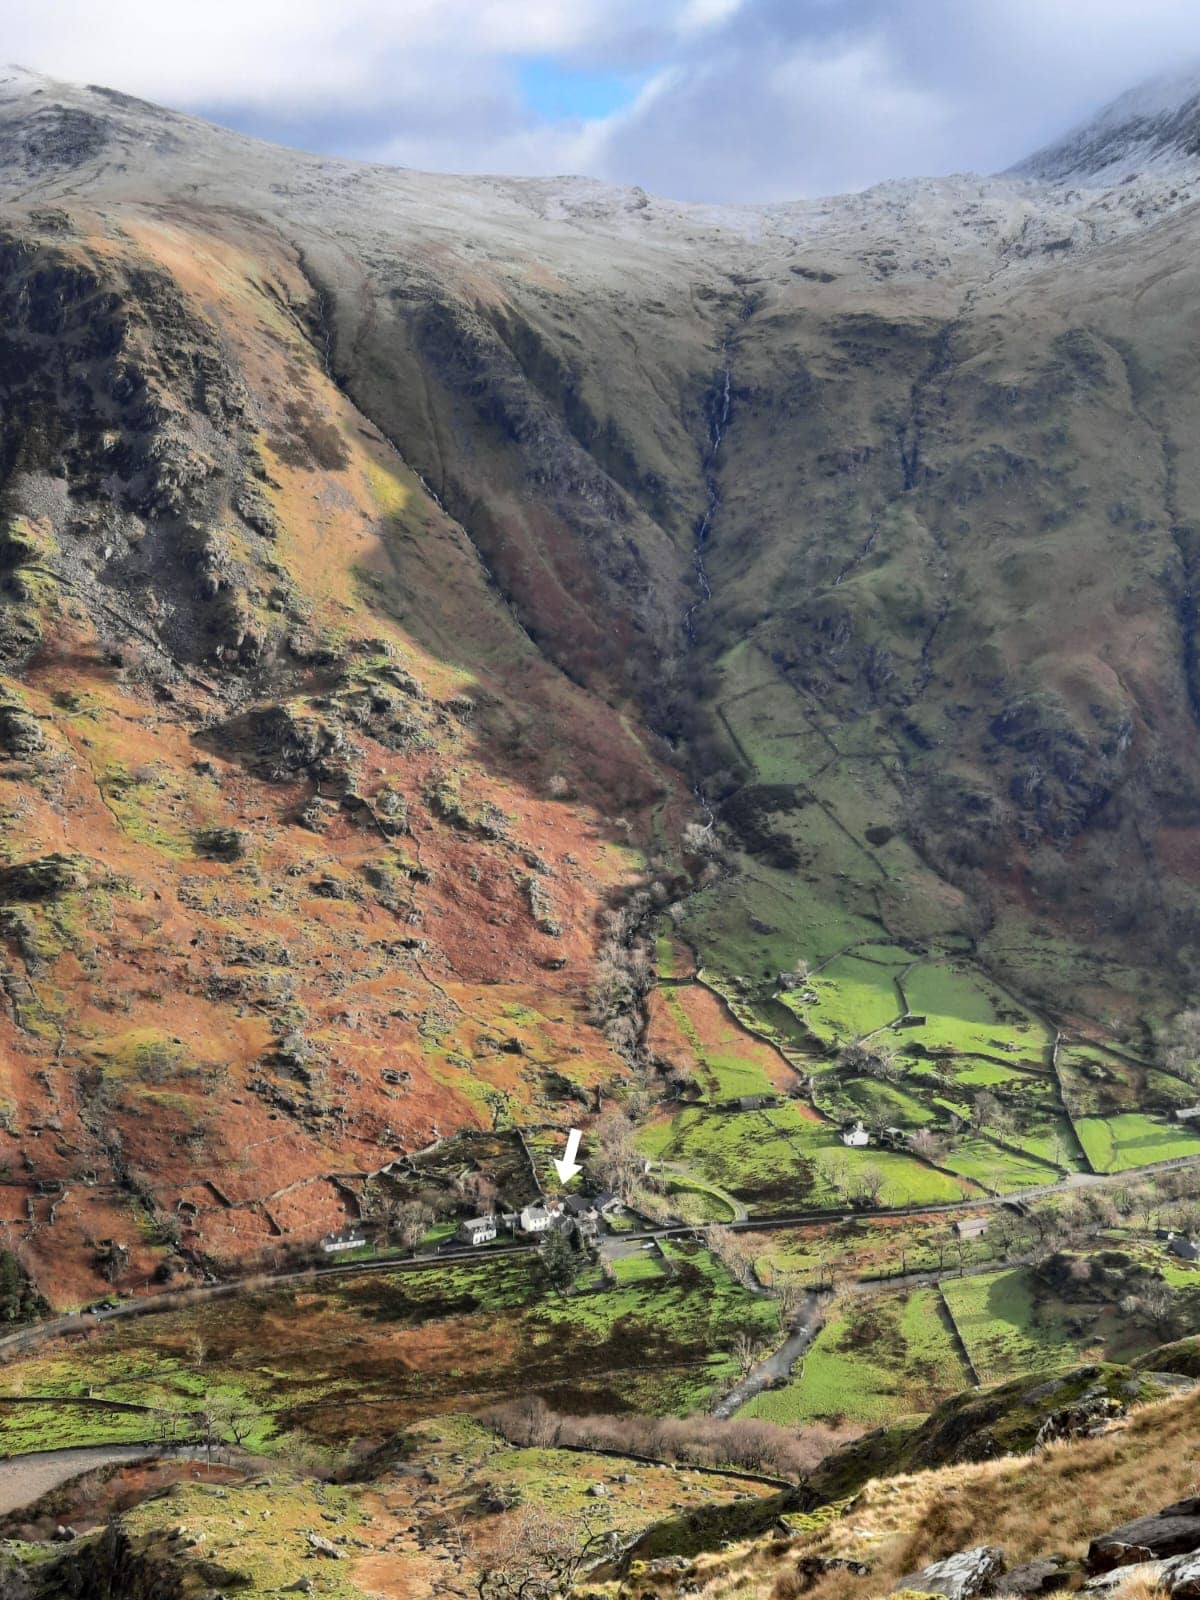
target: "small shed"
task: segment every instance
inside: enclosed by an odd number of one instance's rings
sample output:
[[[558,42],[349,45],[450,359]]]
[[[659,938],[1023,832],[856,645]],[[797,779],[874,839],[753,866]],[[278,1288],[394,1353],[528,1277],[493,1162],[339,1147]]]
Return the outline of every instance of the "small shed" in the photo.
[[[861,1120],[843,1126],[841,1137],[843,1144],[848,1147],[859,1148],[868,1146],[870,1142],[870,1136]]]
[[[1172,1114],[1175,1121],[1179,1123],[1190,1123],[1200,1120],[1200,1105],[1186,1107],[1176,1107]]]
[[[960,1219],[955,1224],[956,1231],[960,1238],[967,1239],[979,1238],[987,1233],[989,1222],[987,1217],[980,1216]]]

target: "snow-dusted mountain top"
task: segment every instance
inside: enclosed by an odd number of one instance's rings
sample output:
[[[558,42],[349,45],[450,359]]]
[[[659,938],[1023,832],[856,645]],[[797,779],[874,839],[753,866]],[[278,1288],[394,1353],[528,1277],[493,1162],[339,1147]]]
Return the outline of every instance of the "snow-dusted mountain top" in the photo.
[[[1174,172],[1190,176],[1200,167],[1200,64],[1192,64],[1186,70],[1154,78],[1124,93],[1055,143],[1015,166],[1013,172],[1047,182],[1111,186],[1141,172],[1152,171],[1160,177]]]
[[[224,208],[306,237],[308,254],[384,263],[401,240],[420,245],[435,272],[445,272],[451,259],[468,276],[483,259],[523,274],[531,265],[584,282],[642,281],[648,294],[660,274],[731,277],[795,276],[813,292],[847,271],[871,284],[932,283],[947,275],[985,282],[1000,264],[1034,267],[1048,257],[1085,251],[1150,224],[1190,203],[1193,173],[1200,179],[1200,70],[1133,90],[1065,139],[1005,174],[902,179],[856,193],[765,205],[690,205],[583,177],[455,176],[359,162],[280,147],[104,87],[71,85],[16,67],[0,67],[0,199],[26,204],[87,203],[101,215],[127,207]]]

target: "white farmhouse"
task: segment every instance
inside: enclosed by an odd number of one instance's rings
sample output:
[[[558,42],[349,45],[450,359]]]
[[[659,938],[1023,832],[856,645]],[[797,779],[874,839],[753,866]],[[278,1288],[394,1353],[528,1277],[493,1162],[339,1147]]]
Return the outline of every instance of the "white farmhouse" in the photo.
[[[859,1148],[870,1145],[870,1136],[861,1120],[844,1126],[841,1135],[842,1141],[845,1146]]]
[[[518,1223],[523,1233],[543,1233],[553,1226],[562,1214],[562,1205],[556,1201],[547,1203],[537,1203],[525,1207],[520,1214]]]
[[[465,1219],[458,1227],[457,1235],[460,1240],[473,1246],[482,1245],[496,1239],[498,1232],[498,1220],[494,1215]]]

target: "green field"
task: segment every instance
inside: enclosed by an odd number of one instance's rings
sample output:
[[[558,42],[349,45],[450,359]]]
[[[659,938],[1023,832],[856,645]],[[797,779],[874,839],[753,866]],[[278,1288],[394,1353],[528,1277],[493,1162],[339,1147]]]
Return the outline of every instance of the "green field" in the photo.
[[[1158,1120],[1133,1112],[1101,1117],[1079,1118],[1075,1124],[1076,1132],[1096,1171],[1119,1171],[1177,1157],[1200,1155],[1200,1132],[1181,1125]]]
[[[929,1411],[944,1397],[968,1387],[972,1380],[936,1289],[922,1289],[910,1294],[844,1301],[823,1328],[786,1385],[760,1393],[738,1413],[788,1425],[799,1425],[818,1420],[846,1420],[877,1427],[904,1416]]]
[[[662,1260],[656,1251],[645,1251],[639,1249],[630,1254],[614,1257],[610,1262],[614,1280],[620,1285],[636,1284],[658,1279],[664,1277]]]
[[[942,1280],[942,1293],[981,1381],[986,1382],[1068,1364],[1078,1356],[1077,1348],[1053,1310],[1036,1307],[1027,1269],[1013,1268],[994,1273]]]
[[[880,1174],[879,1203],[884,1205],[925,1204],[956,1200],[978,1192],[973,1186],[928,1167],[906,1154],[872,1147],[859,1150],[845,1148],[835,1125],[806,1116],[794,1102],[786,1102],[774,1110],[724,1114],[691,1105],[646,1127],[638,1141],[649,1156],[679,1163],[741,1200],[753,1214],[773,1215],[812,1208],[845,1209],[858,1175],[868,1170]],[[846,1190],[835,1187],[830,1174],[845,1174]]]
[[[983,1136],[967,1136],[959,1139],[941,1159],[945,1166],[995,1193],[1017,1192],[1055,1181],[1057,1175],[1053,1169],[1033,1159],[1023,1157]]]
[[[904,1010],[893,978],[913,958],[906,955],[902,963],[886,964],[848,954],[837,957],[800,987],[782,996],[783,1001],[817,1037],[830,1044],[843,1044],[884,1027],[898,1018]]]

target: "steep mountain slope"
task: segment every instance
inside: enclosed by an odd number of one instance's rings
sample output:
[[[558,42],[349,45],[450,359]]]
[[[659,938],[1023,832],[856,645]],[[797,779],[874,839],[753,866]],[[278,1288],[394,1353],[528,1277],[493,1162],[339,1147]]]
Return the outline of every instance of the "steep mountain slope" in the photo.
[[[1136,178],[1148,169],[1161,177],[1175,173],[1186,180],[1193,173],[1200,148],[1200,70],[1194,65],[1182,72],[1166,75],[1129,90],[1058,142],[1021,162],[1013,171],[1035,178],[1058,183],[1104,184],[1110,186]]]
[[[699,891],[679,900],[680,928],[747,1022],[815,1055],[839,1041],[804,1002],[781,1008],[778,974],[852,950],[887,948],[895,969],[994,975],[1047,1073],[1068,1144],[1079,1124],[1191,1098],[1186,1079],[1154,1077],[1149,1030],[1181,1005],[1197,969],[1196,519],[1195,208],[1180,164],[1110,188],[1100,131],[1017,176],[889,184],[863,195],[768,208],[689,208],[588,182],[437,178],[277,150],[101,88],[75,89],[12,70],[0,83],[3,668],[4,968],[0,1087],[10,1133],[2,1217],[48,1294],[70,1305],[112,1276],[124,1287],[312,1238],[354,1212],[363,1175],[458,1128],[562,1126],[642,1069],[636,1013],[601,1031],[592,988],[607,913],[654,869],[659,905],[682,894],[684,857]],[[1056,1030],[1125,1052],[1060,1060]],[[635,1013],[646,971],[638,953],[618,1006]],[[645,940],[647,900],[609,944]],[[935,1012],[891,991],[884,1016]]]

